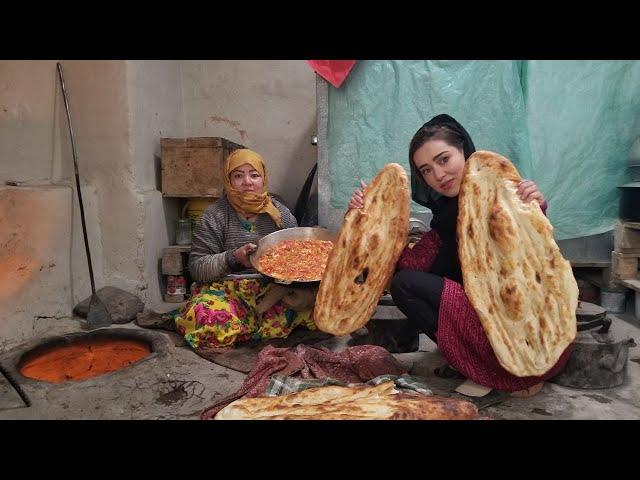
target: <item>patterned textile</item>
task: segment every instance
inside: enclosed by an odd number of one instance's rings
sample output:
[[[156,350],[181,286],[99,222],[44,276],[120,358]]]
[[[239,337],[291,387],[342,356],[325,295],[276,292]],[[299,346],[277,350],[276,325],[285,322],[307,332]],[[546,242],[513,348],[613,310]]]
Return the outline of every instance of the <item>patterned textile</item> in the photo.
[[[364,385],[361,383],[353,384],[349,384],[329,378],[323,379],[311,379],[299,378],[277,374],[271,376],[270,380],[265,393],[266,396],[278,396],[302,391],[311,388],[320,387],[330,385],[345,386]],[[426,395],[434,395],[422,378],[405,374],[400,376],[385,374],[374,378],[365,383],[368,385],[377,385],[389,381],[394,381],[397,390],[405,393],[414,392],[420,393]]]
[[[176,329],[194,349],[206,349],[228,347],[240,342],[254,341],[258,342],[264,339],[287,337],[292,330],[298,326],[303,326],[311,330],[316,330],[312,317],[312,309],[297,311],[284,308],[281,301],[277,302],[260,317],[256,311],[256,302],[267,292],[270,285],[267,281],[255,279],[235,279],[215,282],[201,289],[199,293],[180,310],[175,317]]]

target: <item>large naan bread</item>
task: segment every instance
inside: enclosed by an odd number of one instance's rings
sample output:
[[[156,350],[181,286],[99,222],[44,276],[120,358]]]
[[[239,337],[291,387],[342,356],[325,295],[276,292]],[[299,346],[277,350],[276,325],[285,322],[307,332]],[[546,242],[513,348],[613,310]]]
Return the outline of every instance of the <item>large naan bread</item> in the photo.
[[[409,193],[407,175],[400,164],[391,163],[386,165],[366,188],[363,209],[352,209],[346,214],[328,261],[320,284],[315,306],[314,319],[319,330],[339,336],[355,331],[367,323],[374,311],[384,288],[391,278],[397,261],[407,240],[409,215]]]
[[[374,386],[353,386],[349,387],[331,386],[312,388],[288,395],[275,397],[259,397],[236,400],[223,409],[215,416],[215,420],[247,420],[251,419],[274,420],[278,419],[289,420],[339,420],[409,419],[422,420],[427,419],[462,420],[475,419],[478,415],[477,408],[472,403],[459,399],[420,395],[414,395],[399,393],[395,390],[393,380]]]
[[[459,257],[462,269],[465,292],[477,313],[494,352],[500,363],[506,370],[517,376],[540,376],[552,368],[568,345],[572,343],[576,335],[576,315],[578,288],[569,262],[563,258],[553,236],[553,228],[536,201],[523,203],[516,192],[521,177],[509,160],[493,152],[477,151],[466,162],[459,197],[459,211],[457,223]]]

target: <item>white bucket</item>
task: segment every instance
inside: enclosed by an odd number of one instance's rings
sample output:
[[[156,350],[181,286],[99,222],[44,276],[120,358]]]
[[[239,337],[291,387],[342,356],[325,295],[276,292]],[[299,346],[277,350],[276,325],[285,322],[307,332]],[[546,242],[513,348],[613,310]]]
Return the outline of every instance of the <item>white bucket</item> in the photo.
[[[601,292],[601,306],[607,311],[613,313],[624,313],[626,304],[626,296],[625,292],[611,292],[603,290]]]

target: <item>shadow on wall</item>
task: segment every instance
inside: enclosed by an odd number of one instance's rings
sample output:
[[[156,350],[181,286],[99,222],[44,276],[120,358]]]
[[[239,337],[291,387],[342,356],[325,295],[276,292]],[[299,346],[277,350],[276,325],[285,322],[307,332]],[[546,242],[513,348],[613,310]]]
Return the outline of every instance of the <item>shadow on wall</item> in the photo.
[[[155,186],[156,190],[161,191],[162,191],[161,184],[162,169],[161,156],[156,154],[153,155],[154,159],[154,164],[155,182]]]
[[[295,200],[293,205],[289,206],[292,212],[296,217],[300,226],[314,226],[318,225],[317,202],[318,195],[317,190],[317,167],[311,179],[312,169],[317,165],[317,148],[310,140],[318,134],[315,120],[307,129],[298,142],[295,151],[303,159],[297,173],[292,165],[295,177]]]
[[[162,207],[164,215],[165,225],[167,236],[169,240],[169,244],[175,244],[175,239],[176,221],[180,218],[182,205],[180,198],[168,197],[162,197]],[[160,155],[154,154],[155,189],[159,192],[162,192],[162,164]]]

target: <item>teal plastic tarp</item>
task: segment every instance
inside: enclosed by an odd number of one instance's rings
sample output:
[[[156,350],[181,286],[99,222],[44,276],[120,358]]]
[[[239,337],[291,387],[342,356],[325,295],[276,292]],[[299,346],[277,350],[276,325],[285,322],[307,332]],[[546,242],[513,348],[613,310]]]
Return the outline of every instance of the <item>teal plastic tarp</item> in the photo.
[[[439,113],[448,113],[461,122],[469,132],[477,149],[495,151],[509,158],[524,177],[534,180],[549,200],[548,216],[554,226],[556,239],[564,239],[599,234],[611,229],[618,216],[619,186],[629,181],[626,163],[631,145],[640,132],[640,62],[636,61],[358,61],[340,89],[329,87],[329,110],[327,134],[332,206],[339,209],[345,208],[360,179],[368,181],[388,162],[400,163],[408,171],[408,147],[411,137],[422,124]],[[426,211],[423,207],[413,204],[412,211]]]

